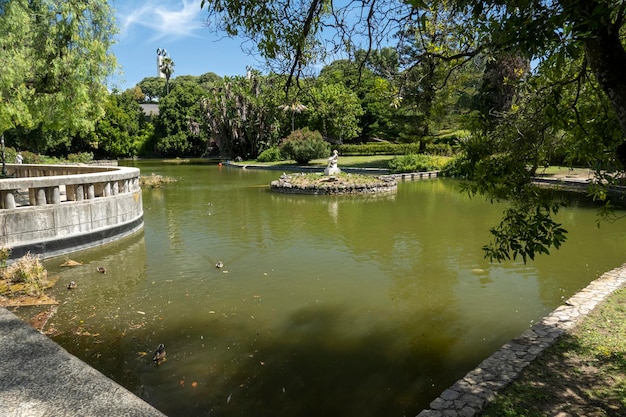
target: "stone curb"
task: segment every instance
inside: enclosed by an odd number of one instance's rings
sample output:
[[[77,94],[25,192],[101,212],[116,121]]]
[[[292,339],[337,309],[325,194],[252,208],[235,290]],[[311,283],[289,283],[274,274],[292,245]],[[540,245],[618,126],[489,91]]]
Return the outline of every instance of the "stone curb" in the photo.
[[[561,335],[574,328],[588,314],[611,294],[626,283],[626,263],[620,267],[605,273],[569,299],[550,314],[517,337],[505,344],[497,351],[432,401],[429,409],[422,410],[416,417],[472,417],[478,414],[486,404],[494,399],[497,392],[503,389],[518,377],[522,370],[544,350],[555,342]]]
[[[0,396],[0,415],[4,417],[33,417],[66,416],[96,417],[107,416],[145,417],[165,417],[165,415],[101,373],[72,355],[48,338],[34,329],[4,308],[0,308]]]

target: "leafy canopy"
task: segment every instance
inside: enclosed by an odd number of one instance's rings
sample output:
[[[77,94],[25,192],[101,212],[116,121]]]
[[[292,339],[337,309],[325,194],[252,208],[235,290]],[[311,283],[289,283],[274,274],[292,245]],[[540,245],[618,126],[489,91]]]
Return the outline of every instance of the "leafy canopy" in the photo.
[[[105,0],[93,0],[89,2],[41,0],[7,0],[0,2],[0,60],[3,66],[0,76],[0,134],[12,128],[21,127],[26,129],[61,130],[69,132],[81,132],[93,130],[95,122],[103,115],[107,94],[105,81],[115,68],[115,60],[110,50],[116,30],[111,9]]]

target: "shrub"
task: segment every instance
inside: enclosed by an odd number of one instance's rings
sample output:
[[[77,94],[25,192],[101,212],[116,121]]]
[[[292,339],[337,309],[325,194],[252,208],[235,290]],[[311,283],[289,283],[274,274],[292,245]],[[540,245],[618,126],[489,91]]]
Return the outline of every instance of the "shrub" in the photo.
[[[317,131],[309,131],[307,128],[293,131],[281,144],[280,149],[283,155],[291,159],[295,160],[298,164],[305,165],[311,160],[325,157],[330,154],[330,145],[324,141],[321,134]]]
[[[7,267],[4,274],[6,279],[13,283],[20,283],[24,284],[24,292],[29,295],[33,295],[40,296],[48,285],[47,275],[47,271],[41,263],[39,257],[28,253]]]
[[[164,184],[176,182],[176,179],[170,177],[166,177],[153,173],[149,176],[140,176],[140,186],[144,187],[153,188],[161,188]]]
[[[5,279],[6,270],[8,258],[9,258],[11,251],[11,249],[6,247],[0,247],[0,277],[1,279]]]
[[[261,152],[257,159],[258,162],[276,162],[280,161],[284,159],[280,149],[278,147],[274,146]]]
[[[38,154],[28,151],[22,151],[23,161],[24,164],[38,164],[42,163],[42,157]]]
[[[345,144],[339,145],[338,149],[339,153],[343,156],[359,155],[362,156],[385,155],[402,155],[414,153],[419,153],[419,143],[405,144],[400,144],[386,143],[353,144]]]
[[[426,145],[425,150],[426,154],[434,155],[449,156],[453,156],[458,148],[453,149],[449,144],[443,143],[432,143]]]
[[[72,153],[67,155],[67,161],[71,163],[87,163],[93,161],[94,156],[92,152],[81,152],[79,153]]]
[[[434,157],[429,155],[419,154],[410,154],[396,157],[389,161],[389,169],[391,173],[417,172],[424,171],[431,171],[439,169],[445,164],[442,158]]]
[[[468,179],[472,178],[472,174],[474,166],[465,156],[461,155],[454,158],[441,170],[440,175],[445,177],[456,178]]]
[[[433,137],[433,143],[438,144],[447,144],[451,146],[457,146],[461,143],[467,140],[470,135],[470,132],[466,130],[457,130],[447,133],[438,135]]]

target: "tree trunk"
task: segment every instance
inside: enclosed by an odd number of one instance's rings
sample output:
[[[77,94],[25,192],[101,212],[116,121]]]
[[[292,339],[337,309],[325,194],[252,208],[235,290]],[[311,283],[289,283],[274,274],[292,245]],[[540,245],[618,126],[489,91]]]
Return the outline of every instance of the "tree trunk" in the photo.
[[[605,27],[598,30],[597,36],[585,40],[585,45],[586,57],[595,76],[597,81],[610,100],[615,111],[625,138],[626,138],[626,78],[623,71],[626,67],[626,52],[623,47],[616,31],[611,31],[610,27]]]
[[[626,77],[624,77],[624,68],[626,68],[626,51],[620,40],[620,33],[623,17],[618,11],[618,6],[602,0],[558,0],[566,15],[573,21],[574,33],[582,39],[587,60],[598,83],[607,95],[617,116],[624,138],[626,138]]]

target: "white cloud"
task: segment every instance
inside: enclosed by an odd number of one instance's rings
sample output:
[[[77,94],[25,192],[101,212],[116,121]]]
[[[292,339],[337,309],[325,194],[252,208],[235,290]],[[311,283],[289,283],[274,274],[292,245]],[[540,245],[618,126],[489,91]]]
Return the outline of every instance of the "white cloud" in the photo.
[[[137,1],[119,0],[115,4],[117,21],[121,37],[131,36],[138,28],[144,34],[146,30],[150,33],[146,36],[152,41],[164,38],[178,38],[192,36],[196,36],[195,31],[203,29],[202,11],[199,0],[185,0],[173,2],[149,0]]]

